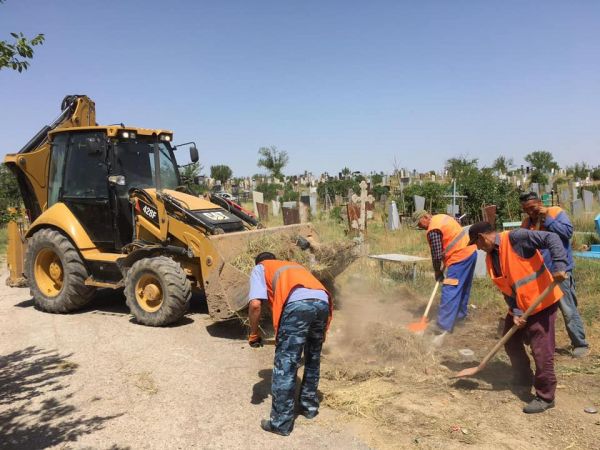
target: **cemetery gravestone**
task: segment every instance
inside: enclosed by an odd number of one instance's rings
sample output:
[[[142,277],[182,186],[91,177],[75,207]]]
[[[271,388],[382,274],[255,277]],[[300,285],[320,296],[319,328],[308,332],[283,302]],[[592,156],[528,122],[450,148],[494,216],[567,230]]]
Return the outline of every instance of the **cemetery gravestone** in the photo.
[[[420,196],[418,195],[414,195],[415,211],[424,210],[425,208],[425,197]]]
[[[284,225],[300,224],[299,208],[295,207],[284,207],[286,206],[282,207],[283,221]]]
[[[395,230],[399,229],[400,225],[399,215],[398,213],[397,206],[395,201],[392,201],[389,208],[388,221],[388,229],[391,230]]]
[[[591,212],[593,208],[593,194],[592,192],[587,190],[583,190],[582,193],[584,208],[586,212]]]
[[[571,209],[573,217],[578,217],[582,215],[584,209],[583,205],[583,201],[580,199],[578,199],[571,202]]]
[[[309,208],[305,203],[301,201],[299,204],[299,211],[300,223],[307,223],[309,220]]]
[[[275,217],[279,216],[280,206],[280,202],[276,200],[272,200],[271,202],[272,206],[272,212],[274,217]]]
[[[258,217],[257,203],[264,203],[264,196],[262,192],[254,191],[252,193],[253,206],[254,212]]]
[[[316,216],[317,212],[317,193],[315,192],[311,192],[309,196],[309,202],[311,213],[314,216]]]
[[[264,203],[261,203],[257,202],[256,205],[258,212],[259,221],[264,222],[268,220],[268,205]]]

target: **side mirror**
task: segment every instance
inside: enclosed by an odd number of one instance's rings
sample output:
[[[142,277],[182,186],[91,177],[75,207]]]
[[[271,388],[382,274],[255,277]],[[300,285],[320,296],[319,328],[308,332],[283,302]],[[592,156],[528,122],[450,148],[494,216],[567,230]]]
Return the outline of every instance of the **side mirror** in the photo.
[[[194,144],[190,148],[190,160],[194,163],[198,162],[199,158],[199,156],[197,148]]]

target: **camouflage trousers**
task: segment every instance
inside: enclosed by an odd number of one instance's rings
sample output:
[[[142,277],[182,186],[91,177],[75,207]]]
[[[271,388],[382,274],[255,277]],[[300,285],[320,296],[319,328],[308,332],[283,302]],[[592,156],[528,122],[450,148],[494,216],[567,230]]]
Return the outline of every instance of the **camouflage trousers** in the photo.
[[[304,372],[300,392],[300,409],[311,415],[316,415],[319,405],[319,400],[317,396],[317,389],[319,381],[321,352],[329,311],[329,305],[322,301],[315,301],[311,299],[295,301],[285,306],[280,322],[275,353],[272,381],[272,408],[270,418],[272,428],[287,433],[292,432],[294,421],[296,378],[302,355],[304,351]]]

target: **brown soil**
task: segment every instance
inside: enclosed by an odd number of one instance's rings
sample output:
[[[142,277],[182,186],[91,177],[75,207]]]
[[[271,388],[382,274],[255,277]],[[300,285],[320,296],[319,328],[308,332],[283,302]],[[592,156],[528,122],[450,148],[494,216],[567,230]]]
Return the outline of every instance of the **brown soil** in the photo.
[[[585,414],[584,408],[591,405],[600,406],[600,357],[596,351],[583,360],[574,360],[563,347],[568,343],[561,317],[557,323],[559,349],[556,356],[556,368],[559,380],[556,407],[543,414],[525,415],[520,410],[532,395],[510,384],[511,369],[503,350],[476,378],[460,380],[451,379],[450,375],[465,367],[475,366],[477,362],[461,363],[458,349],[471,348],[479,361],[496,341],[499,315],[496,308],[472,309],[469,321],[446,338],[442,347],[436,350],[429,345],[431,336],[416,336],[406,329],[406,324],[417,320],[424,309],[427,295],[417,296],[407,287],[376,287],[357,277],[349,277],[340,283],[343,287],[338,294],[340,308],[335,316],[323,362],[321,390],[325,393],[324,404],[343,413],[356,422],[360,435],[375,448],[406,448],[410,446],[425,448],[463,448],[466,444],[478,448],[573,448],[600,449],[600,415]],[[431,317],[437,315],[434,307]]]

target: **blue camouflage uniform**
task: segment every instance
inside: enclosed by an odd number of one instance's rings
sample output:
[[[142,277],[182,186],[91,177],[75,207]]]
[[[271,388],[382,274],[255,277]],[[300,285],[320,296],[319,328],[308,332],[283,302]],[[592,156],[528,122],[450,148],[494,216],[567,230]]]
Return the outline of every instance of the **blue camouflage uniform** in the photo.
[[[304,352],[304,372],[300,392],[299,410],[307,417],[314,417],[318,414],[319,402],[317,394],[320,372],[320,359],[329,313],[329,299],[326,291],[301,288],[297,288],[290,295],[283,310],[279,325],[272,378],[272,406],[270,418],[272,428],[284,434],[291,433],[294,423],[296,379],[302,356]],[[255,266],[251,274],[249,299],[267,300],[267,289],[263,266],[259,264]]]

